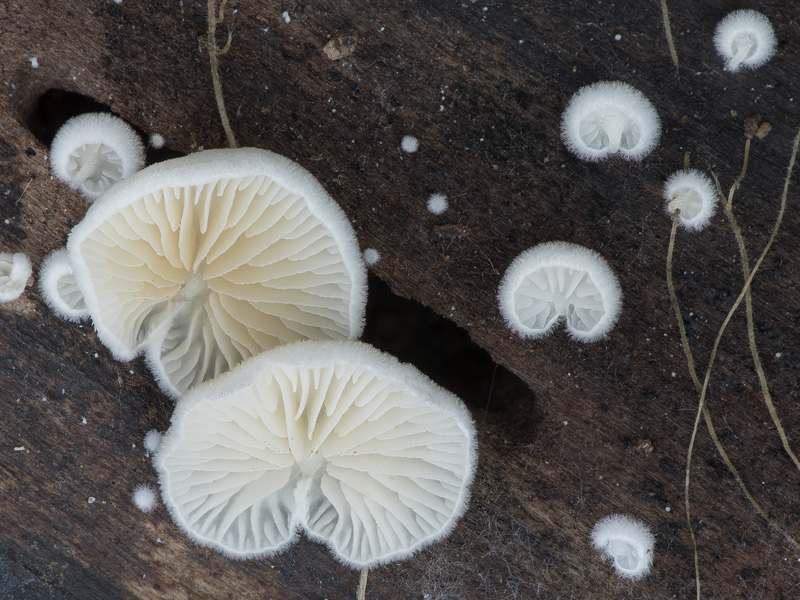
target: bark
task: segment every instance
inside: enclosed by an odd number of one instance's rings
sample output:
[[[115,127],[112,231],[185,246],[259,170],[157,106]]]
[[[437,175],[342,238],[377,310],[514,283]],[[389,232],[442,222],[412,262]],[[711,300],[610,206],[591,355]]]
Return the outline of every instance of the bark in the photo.
[[[697,405],[665,283],[665,259],[671,224],[661,197],[662,184],[690,152],[692,166],[716,174],[726,191],[741,170],[745,118],[759,112],[773,127],[768,136],[753,141],[747,173],[733,203],[753,263],[770,236],[796,131],[800,4],[770,0],[758,4],[777,29],[778,54],[760,70],[726,73],[712,43],[714,26],[734,5],[725,1],[669,0],[670,15],[680,67],[676,75],[666,40],[659,1],[564,2],[318,1],[284,3],[230,0],[217,37],[220,47],[232,29],[232,49],[219,58],[222,90],[238,145],[267,148],[298,161],[319,179],[351,218],[363,248],[377,248],[367,339],[414,363],[466,399],[479,428],[480,460],[469,510],[449,538],[404,561],[371,572],[366,598],[695,598],[693,552],[683,507],[684,466]],[[0,307],[0,514],[0,587],[7,598],[351,598],[360,574],[338,563],[324,547],[304,539],[273,559],[237,562],[191,543],[175,526],[162,505],[148,515],[136,509],[130,496],[137,485],[156,481],[141,441],[148,429],[166,430],[174,404],[157,390],[143,361],[116,363],[89,326],[62,322],[48,310],[33,282],[21,299]],[[0,6],[0,250],[27,252],[36,267],[81,218],[88,204],[48,172],[47,147],[60,121],[85,107],[72,93],[106,106],[143,132],[163,134],[170,152],[182,154],[226,144],[214,97],[206,48],[206,2],[5,0]],[[791,598],[798,584],[797,551],[762,519],[744,497],[702,425],[693,460],[691,496],[704,598]],[[496,290],[506,266],[524,249],[546,240],[567,240],[595,249],[607,259],[624,288],[623,316],[606,340],[587,345],[571,341],[563,330],[533,342],[512,335],[497,312]],[[723,444],[753,494],[777,523],[799,538],[797,505],[800,474],[787,457],[765,407],[747,344],[744,314],[740,309],[724,336],[709,387],[708,406]],[[783,227],[753,284],[756,337],[778,412],[791,440],[800,427],[798,306],[800,271],[798,184],[791,185]],[[574,91],[598,80],[626,80],[654,102],[663,124],[661,144],[641,162],[580,162],[560,140],[560,115]],[[674,278],[693,351],[703,370],[717,330],[743,285],[736,240],[721,212],[702,233],[678,232]],[[629,513],[649,524],[657,537],[653,572],[639,583],[620,580],[589,542],[592,525],[609,513]],[[439,217],[427,212],[426,200],[434,191],[447,194],[451,207]],[[421,149],[410,155],[399,148],[404,135],[417,136]]]

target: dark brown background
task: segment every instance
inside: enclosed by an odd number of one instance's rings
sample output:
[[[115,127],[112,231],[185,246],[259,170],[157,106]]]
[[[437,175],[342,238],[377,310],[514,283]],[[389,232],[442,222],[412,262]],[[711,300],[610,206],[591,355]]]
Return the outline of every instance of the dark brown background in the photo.
[[[480,460],[470,508],[450,539],[371,573],[367,598],[694,598],[692,550],[683,508],[684,460],[697,405],[664,282],[670,220],[662,208],[661,184],[690,151],[693,166],[716,173],[727,189],[741,168],[744,118],[758,111],[774,128],[753,146],[750,167],[735,204],[751,254],[760,253],[775,219],[794,134],[798,128],[800,4],[786,0],[756,2],[669,0],[680,67],[677,76],[669,55],[657,0],[499,2],[458,0],[368,2],[232,0],[218,39],[233,29],[233,48],[220,59],[220,76],[238,143],[267,148],[297,160],[321,181],[351,218],[362,246],[377,248],[383,258],[370,270],[400,296],[412,298],[450,320],[530,388],[471,346],[455,326],[394,297],[375,279],[367,338],[413,362],[466,399],[479,426]],[[167,428],[172,404],[154,386],[142,361],[115,363],[88,326],[54,319],[33,284],[20,299],[0,309],[0,598],[353,598],[359,574],[339,564],[324,548],[305,539],[271,560],[236,562],[188,542],[162,507],[144,515],[131,502],[132,490],[156,477],[140,442],[147,430]],[[111,108],[146,134],[158,131],[176,153],[225,146],[205,53],[206,5],[203,1],[3,0],[0,9],[0,250],[26,252],[37,267],[82,216],[88,203],[49,175],[46,148],[55,123],[74,108],[59,90],[81,94]],[[543,340],[523,343],[505,327],[496,309],[495,290],[505,269],[519,251],[554,238],[586,245],[605,255],[624,288],[623,315],[607,340],[587,345],[572,342],[562,330]],[[798,598],[800,552],[771,530],[746,501],[702,428],[698,439],[692,487],[704,598]],[[710,408],[722,441],[754,494],[777,521],[798,537],[799,473],[787,459],[763,403],[747,346],[743,315],[736,316],[723,342],[709,392]],[[798,183],[791,187],[785,225],[754,284],[757,341],[783,423],[790,436],[800,430],[798,304],[800,269]],[[559,137],[559,116],[577,88],[601,79],[629,81],[653,101],[664,123],[661,145],[639,165],[618,160],[584,164],[566,151]],[[735,241],[723,216],[701,233],[678,232],[675,283],[700,366],[742,282]],[[726,74],[712,44],[714,26],[730,9],[755,6],[771,18],[778,36],[778,55],[758,71]],[[613,512],[631,513],[651,526],[657,538],[653,572],[641,582],[620,581],[588,540],[595,521]],[[431,192],[447,193],[451,208],[439,217],[426,212],[425,201]],[[420,151],[410,156],[398,147],[407,133],[420,139]],[[339,54],[323,51],[332,40]]]

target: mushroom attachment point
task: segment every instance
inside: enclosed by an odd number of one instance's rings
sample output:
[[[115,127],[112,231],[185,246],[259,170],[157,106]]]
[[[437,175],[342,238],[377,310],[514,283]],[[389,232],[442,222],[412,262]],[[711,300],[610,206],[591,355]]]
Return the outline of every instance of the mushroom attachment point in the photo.
[[[66,248],[62,248],[51,253],[44,261],[39,272],[39,284],[42,295],[45,301],[54,313],[64,319],[71,321],[80,321],[88,316],[88,311],[82,295],[75,280]]]
[[[648,528],[643,522],[626,515],[611,515],[600,520],[595,526],[592,533],[592,542],[597,549],[603,551],[613,562],[614,569],[620,577],[631,579],[638,579],[647,575],[651,567],[653,558],[654,537]]]
[[[139,136],[130,125],[118,117],[107,113],[87,113],[69,119],[58,131],[51,145],[50,152],[51,168],[59,179],[91,200],[95,200],[114,184],[140,170],[144,164],[145,148]]]
[[[500,311],[511,330],[524,338],[538,338],[550,333],[557,322],[563,318],[570,336],[578,341],[591,342],[603,338],[615,325],[621,309],[622,295],[618,281],[605,260],[597,253],[587,248],[568,242],[548,242],[536,246],[520,254],[508,268],[499,286],[498,297]]]
[[[196,542],[240,559],[273,555],[294,541],[300,529],[314,540],[326,544],[342,563],[360,569],[408,557],[419,549],[447,536],[465,510],[477,457],[474,424],[463,402],[411,367],[361,342],[303,342],[286,345],[253,358],[230,372],[189,392],[177,405],[172,421],[155,458],[163,499],[177,524]]]
[[[598,161],[616,153],[628,160],[641,160],[657,146],[660,135],[660,122],[657,111],[649,100],[639,91],[628,84],[617,81],[602,81],[583,87],[574,94],[563,114],[561,126],[562,139],[569,150],[584,161]]]
[[[118,183],[88,209],[85,217],[71,232],[67,244],[74,275],[101,340],[119,360],[129,360],[143,351],[161,388],[175,398],[194,385],[212,378],[253,355],[287,342],[309,339],[356,339],[362,333],[366,296],[366,269],[351,225],[341,209],[309,172],[290,160],[262,149],[210,150],[153,165]]]
[[[710,178],[698,170],[690,169],[688,170],[675,172],[666,181],[663,194],[667,204],[666,209],[669,214],[674,214],[676,210],[680,210],[679,217],[680,224],[685,228],[700,231],[708,224],[716,209],[717,201],[717,192]]]
[[[725,70],[735,72],[743,68],[757,68],[769,61],[775,53],[777,43],[773,28],[768,18],[763,14],[754,10],[746,9],[740,9],[730,13],[719,22],[715,30],[714,41],[718,53],[725,61]]]
[[[6,253],[0,253],[0,303],[10,302],[18,298],[23,292],[32,273],[32,268],[29,258],[24,253]]]

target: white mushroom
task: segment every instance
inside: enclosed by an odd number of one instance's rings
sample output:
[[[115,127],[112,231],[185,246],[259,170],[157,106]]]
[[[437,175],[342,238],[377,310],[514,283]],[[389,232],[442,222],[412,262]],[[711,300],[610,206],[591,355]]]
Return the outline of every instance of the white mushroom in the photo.
[[[775,53],[777,42],[772,25],[767,17],[763,14],[754,10],[746,9],[740,9],[730,13],[718,23],[715,31],[714,42],[718,53],[726,61],[725,70],[735,72],[742,68],[757,68],[769,61]]]
[[[32,267],[29,259],[24,253],[8,253],[4,252],[0,254],[0,303],[4,303],[12,301],[18,298],[23,292],[32,273]]]
[[[499,287],[498,298],[500,311],[510,328],[523,338],[538,338],[550,332],[556,323],[563,318],[570,336],[580,341],[591,342],[603,338],[615,325],[621,309],[621,291],[616,278],[603,258],[591,249],[567,242],[547,242],[525,251],[514,260],[507,270]]]
[[[122,119],[107,113],[87,113],[69,119],[58,131],[51,145],[50,152],[51,167],[58,178],[88,198],[93,200],[97,198],[118,181],[129,176],[142,168],[144,164],[144,146],[138,134]]]
[[[708,224],[716,209],[718,195],[712,182],[706,175],[695,169],[688,170],[675,172],[666,181],[663,192],[664,198],[667,202],[666,212],[673,214],[679,209],[679,221],[686,229],[701,230]]]
[[[44,300],[55,313],[62,318],[72,321],[80,321],[88,316],[88,311],[82,295],[75,280],[66,249],[62,248],[51,253],[42,264],[39,273],[39,284]]]
[[[582,160],[595,161],[617,154],[628,160],[640,160],[656,147],[660,136],[660,122],[657,111],[649,100],[639,91],[630,85],[619,81],[602,81],[583,87],[574,94],[563,114],[561,128],[563,141],[569,150]]]
[[[645,576],[651,568],[653,557],[654,537],[646,525],[642,522],[626,515],[612,515],[600,520],[593,529],[592,536],[593,543],[596,548],[603,551],[613,562],[615,570],[620,577],[631,579],[638,579]]]
[[[119,360],[129,360],[143,350],[162,389],[176,397],[190,387],[226,371],[244,359],[281,344],[304,339],[356,339],[362,331],[366,297],[366,270],[352,228],[343,212],[310,173],[284,157],[259,149],[211,150],[156,164],[122,181],[91,206],[83,221],[72,230],[67,245],[74,274],[99,336]]]
[[[180,401],[155,459],[164,501],[178,525],[194,541],[239,559],[272,555],[291,543],[302,528],[310,538],[327,544],[341,562],[358,569],[406,557],[422,547],[446,537],[465,510],[476,458],[475,435],[472,419],[461,401],[410,366],[359,342],[300,342],[272,350],[239,365],[236,369],[190,392]]]

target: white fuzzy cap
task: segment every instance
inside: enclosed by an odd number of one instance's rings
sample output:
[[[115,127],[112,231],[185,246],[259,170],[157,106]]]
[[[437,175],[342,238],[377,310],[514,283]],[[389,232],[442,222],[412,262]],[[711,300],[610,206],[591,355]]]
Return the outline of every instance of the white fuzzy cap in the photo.
[[[630,516],[617,514],[603,518],[596,524],[592,532],[592,542],[597,549],[603,551],[613,562],[615,570],[620,577],[631,579],[638,579],[647,575],[651,567],[653,559],[654,537],[647,526],[642,522]]]
[[[507,269],[498,290],[499,309],[509,327],[522,338],[537,338],[548,334],[559,320],[563,319],[571,338],[588,343],[602,338],[615,326],[621,310],[622,294],[618,281],[605,260],[593,250],[568,242],[557,241],[540,244],[520,254]]]
[[[10,302],[18,298],[23,292],[32,273],[32,268],[29,258],[24,253],[6,253],[0,253],[0,303]]]
[[[88,310],[74,277],[66,248],[62,248],[51,253],[43,262],[39,272],[39,285],[44,300],[55,314],[64,319],[77,322],[88,317]]]
[[[53,171],[59,179],[88,198],[94,200],[101,195],[115,183],[141,169],[144,164],[144,146],[138,134],[123,120],[109,113],[87,113],[69,119],[58,131],[51,145],[50,152],[50,160]]]
[[[176,406],[171,425],[155,457],[164,503],[181,529],[194,541],[240,559],[274,555],[293,542],[301,529],[313,540],[326,544],[342,563],[359,569],[405,558],[422,548],[447,536],[465,511],[476,462],[475,429],[465,404],[414,368],[361,342],[305,342],[285,345],[252,358],[231,371],[189,392]]]
[[[602,81],[583,87],[573,95],[562,117],[561,131],[563,140],[568,149],[582,160],[597,161],[617,153],[627,160],[641,160],[657,146],[660,135],[660,120],[652,103],[638,90],[626,83],[615,81]]]
[[[680,209],[679,220],[680,224],[688,229],[700,231],[708,224],[716,209],[718,198],[717,192],[711,179],[697,169],[674,172],[665,182],[663,195],[667,203],[666,209],[669,214],[674,214],[676,209]]]
[[[725,70],[735,72],[744,67],[753,69],[761,66],[770,60],[775,53],[777,43],[773,28],[768,18],[763,14],[754,10],[746,9],[740,9],[730,13],[718,23],[714,37],[714,43],[719,54],[726,61]]]

